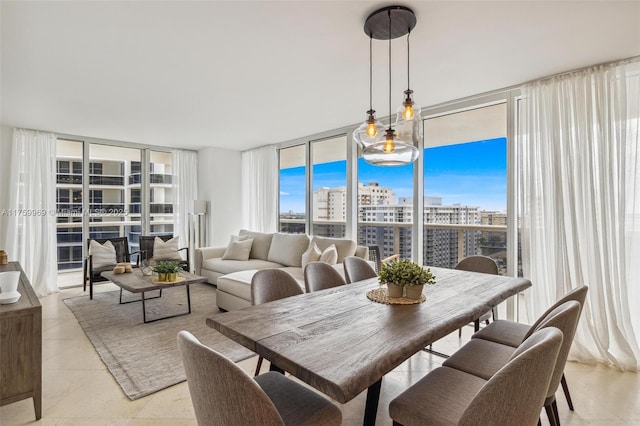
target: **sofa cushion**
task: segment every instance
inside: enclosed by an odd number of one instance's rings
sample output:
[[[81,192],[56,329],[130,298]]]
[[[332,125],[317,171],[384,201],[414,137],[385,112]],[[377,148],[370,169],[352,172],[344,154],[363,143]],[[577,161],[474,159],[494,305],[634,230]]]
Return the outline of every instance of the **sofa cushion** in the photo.
[[[304,269],[307,264],[315,261],[319,261],[322,254],[322,252],[315,243],[310,243],[308,250],[303,253],[301,260],[301,267]]]
[[[230,260],[245,261],[249,260],[249,255],[252,247],[253,239],[249,238],[239,241],[231,241],[228,246],[223,256],[222,255],[222,260]]]
[[[273,236],[273,233],[261,233],[247,230],[243,229],[238,233],[242,236],[246,235],[254,240],[249,257],[249,258],[253,259],[257,259],[268,260],[268,256]]]
[[[337,263],[342,263],[345,257],[352,256],[355,254],[356,249],[357,245],[355,241],[347,239],[331,238],[326,237],[314,236],[312,242],[316,244],[319,249],[323,251],[332,244],[334,244],[336,248],[338,256]]]
[[[301,261],[302,255],[307,249],[309,245],[309,237],[305,234],[292,234],[276,233],[273,236],[267,259],[268,261],[280,263],[285,266],[294,266],[301,267]]]
[[[217,284],[217,291],[225,292],[249,301],[251,300],[251,281],[257,270],[253,269],[251,270],[239,271],[231,274],[225,275],[219,278]]]
[[[203,261],[202,268],[208,270],[217,272],[221,274],[228,274],[249,269],[260,269],[279,268],[283,266],[278,263],[257,259],[250,259],[246,261],[227,260],[223,260],[220,258],[210,258]]]
[[[334,265],[337,263],[338,253],[337,255],[337,250],[334,244],[331,244],[323,251],[319,259],[320,262],[326,263],[330,265]]]

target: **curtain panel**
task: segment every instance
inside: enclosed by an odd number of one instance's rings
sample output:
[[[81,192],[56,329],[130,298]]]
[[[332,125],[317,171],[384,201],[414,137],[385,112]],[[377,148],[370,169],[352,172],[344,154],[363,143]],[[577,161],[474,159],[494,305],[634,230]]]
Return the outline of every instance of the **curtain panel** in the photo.
[[[278,178],[279,172],[276,147],[272,145],[242,152],[242,191],[243,219],[244,227],[250,230],[260,232],[275,232],[277,223],[278,201]]]
[[[519,212],[521,223],[522,264],[524,275],[532,280],[533,286],[526,296],[526,308],[531,322],[556,300],[571,289],[583,284],[590,287],[570,356],[573,360],[611,364],[622,370],[638,370],[640,356],[638,341],[640,326],[640,179],[638,146],[640,121],[640,64],[637,60],[596,67],[532,83],[522,87],[518,128]]]
[[[179,236],[180,246],[184,247],[188,245],[191,247],[192,239],[190,232],[191,226],[191,214],[193,214],[193,205],[198,195],[198,185],[197,172],[198,168],[197,153],[193,151],[174,149],[172,152],[173,178],[174,206],[174,236]]]
[[[8,227],[4,245],[11,260],[19,261],[37,295],[41,297],[58,291],[57,286],[56,208],[56,135],[49,133],[14,128],[11,149],[11,164],[9,188]]]

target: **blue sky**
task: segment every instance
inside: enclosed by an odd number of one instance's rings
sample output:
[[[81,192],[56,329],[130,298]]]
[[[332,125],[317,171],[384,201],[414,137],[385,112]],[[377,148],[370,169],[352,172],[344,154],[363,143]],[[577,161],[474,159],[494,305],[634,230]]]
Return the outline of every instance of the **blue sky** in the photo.
[[[442,197],[443,204],[460,204],[478,207],[483,210],[506,211],[506,138],[493,139],[425,149],[425,195]],[[358,159],[358,181],[362,183],[377,182],[382,186],[392,188],[398,197],[413,195],[413,165],[398,167],[381,167],[368,164],[362,159]],[[304,166],[280,170],[280,212],[297,212],[304,212],[305,171]],[[346,161],[338,161],[314,166],[313,173],[314,179],[313,190],[322,187],[346,186]]]

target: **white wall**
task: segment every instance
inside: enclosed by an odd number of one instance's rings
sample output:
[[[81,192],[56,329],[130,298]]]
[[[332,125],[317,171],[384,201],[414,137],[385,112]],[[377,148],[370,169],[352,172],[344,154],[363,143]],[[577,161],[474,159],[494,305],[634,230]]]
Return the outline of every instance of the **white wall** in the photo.
[[[242,227],[242,203],[241,188],[242,168],[241,152],[226,150],[218,148],[208,148],[198,151],[198,199],[209,201],[207,217],[208,223],[208,237],[207,246],[227,245],[231,234],[237,234]]]
[[[5,126],[0,126],[0,249],[7,249],[4,247],[8,223],[8,216],[2,214],[2,210],[12,208],[9,204],[9,179],[10,173],[11,147],[13,128]]]

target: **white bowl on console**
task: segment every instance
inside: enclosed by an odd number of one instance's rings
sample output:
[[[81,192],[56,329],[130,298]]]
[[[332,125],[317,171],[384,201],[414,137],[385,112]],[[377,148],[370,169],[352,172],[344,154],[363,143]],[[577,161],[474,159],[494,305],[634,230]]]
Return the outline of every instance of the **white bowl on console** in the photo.
[[[15,303],[20,299],[21,295],[17,290],[20,275],[20,271],[8,271],[4,272],[0,272],[0,304],[4,304]]]

